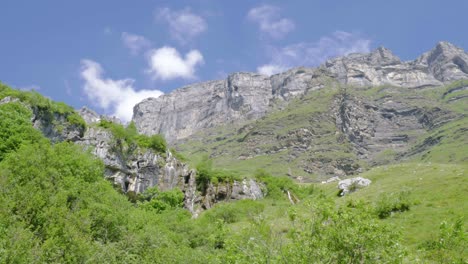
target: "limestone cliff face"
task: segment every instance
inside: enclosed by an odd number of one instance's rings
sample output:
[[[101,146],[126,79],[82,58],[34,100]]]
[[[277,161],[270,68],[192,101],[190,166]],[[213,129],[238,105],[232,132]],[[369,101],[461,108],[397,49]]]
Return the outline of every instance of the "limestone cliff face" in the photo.
[[[239,120],[259,118],[265,114],[269,106],[271,97],[271,85],[267,76],[249,73],[237,73],[229,76],[227,80],[205,82],[188,86],[156,99],[151,97],[134,107],[134,120],[139,132],[150,135],[161,133],[170,141],[187,137],[201,129]]]
[[[118,120],[99,115],[85,107],[77,111],[87,123],[87,128],[69,122],[66,115],[45,110],[23,103],[32,110],[31,124],[54,143],[65,141],[72,142],[90,150],[92,154],[102,160],[105,166],[105,171],[103,176],[113,183],[118,190],[132,198],[150,188],[155,187],[162,191],[178,188],[185,194],[185,207],[196,216],[200,211],[211,208],[216,203],[223,201],[246,199],[261,199],[264,195],[262,191],[264,185],[252,180],[236,181],[229,183],[210,184],[208,193],[203,194],[197,190],[196,179],[196,171],[192,169],[186,164],[174,157],[170,151],[163,153],[156,153],[152,150],[122,146],[109,130],[100,127],[96,124],[103,118],[117,123]],[[21,102],[18,98],[6,97],[0,100],[0,104],[4,104],[16,102]]]
[[[429,108],[423,108],[412,105],[406,101],[396,100],[393,98],[384,97],[373,101],[370,100],[366,101],[356,97],[347,95],[342,95],[335,100],[331,113],[335,116],[336,127],[338,131],[347,137],[359,159],[374,162],[375,155],[386,150],[391,150],[400,153],[407,151],[410,145],[416,142],[418,136],[431,129],[439,127],[446,123],[454,120],[460,117],[458,114],[441,109],[437,107]]]
[[[79,140],[83,135],[85,131],[85,128],[79,125],[70,123],[67,119],[67,116],[63,114],[55,113],[42,109],[36,106],[32,106],[28,104],[23,102],[22,104],[26,107],[30,109],[32,113],[31,122],[33,127],[41,132],[48,138],[53,142],[70,141],[74,142]],[[8,96],[0,100],[0,105],[3,104],[18,102],[22,102],[20,99]]]
[[[197,189],[195,177],[196,177],[196,171],[189,168],[189,166],[175,158],[169,150],[164,154],[156,153],[151,150],[138,148],[134,149],[130,149],[123,147],[116,142],[111,132],[103,128],[96,126],[95,123],[106,117],[98,115],[90,109],[82,108],[79,112],[88,123],[89,127],[84,134],[76,143],[91,149],[92,153],[103,161],[105,166],[105,177],[111,181],[119,189],[131,197],[143,192],[149,188],[156,187],[162,191],[178,188],[185,193],[185,208],[197,215],[201,210],[208,209],[214,204],[221,201],[233,199],[235,200],[246,199],[258,199],[264,197],[261,188],[262,184],[250,180],[248,184],[243,182],[221,183],[215,186],[211,185],[209,195],[202,195]],[[240,184],[244,188],[237,188]],[[230,192],[223,192],[226,188]]]
[[[105,173],[105,177],[112,181],[123,193],[131,194],[135,194],[143,192],[148,188],[156,186],[163,191],[178,187],[182,188],[184,184],[184,177],[189,177],[191,172],[189,171],[188,166],[175,159],[168,151],[165,158],[163,155],[147,150],[136,149],[131,152],[127,149],[119,149],[116,145],[111,133],[104,129],[90,126],[87,130],[83,138],[76,143],[91,148],[92,153],[103,161],[106,167]]]
[[[413,61],[403,62],[388,49],[381,47],[368,54],[354,54],[329,60],[317,68],[297,68],[272,76],[268,76],[251,73],[234,73],[225,80],[213,81],[195,84],[179,89],[158,98],[148,98],[135,106],[133,119],[140,133],[150,135],[159,133],[164,135],[170,142],[185,138],[205,128],[216,126],[227,123],[240,122],[259,118],[265,115],[274,104],[286,102],[295,97],[313,90],[321,89],[331,80],[337,81],[343,84],[354,86],[371,86],[388,85],[401,87],[416,88],[441,85],[454,80],[468,78],[468,54],[461,49],[447,42],[441,42],[433,49]]]

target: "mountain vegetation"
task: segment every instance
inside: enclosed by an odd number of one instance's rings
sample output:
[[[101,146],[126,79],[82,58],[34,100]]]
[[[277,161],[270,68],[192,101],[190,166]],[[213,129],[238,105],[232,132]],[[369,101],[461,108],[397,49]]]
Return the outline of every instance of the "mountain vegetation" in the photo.
[[[86,109],[77,111],[63,103],[57,103],[34,92],[16,90],[0,83],[0,263],[467,263],[468,173],[468,120],[467,113],[468,80],[456,77],[466,72],[453,70],[459,64],[441,69],[435,66],[433,56],[425,55],[416,61],[430,61],[425,67],[438,74],[422,79],[413,64],[397,60],[384,48],[364,58],[355,55],[330,62],[329,68],[344,76],[338,65],[349,63],[348,59],[372,64],[377,55],[397,71],[408,71],[418,85],[410,88],[399,85],[354,85],[329,77],[320,70],[295,69],[285,75],[284,88],[292,83],[305,91],[285,99],[273,98],[261,107],[268,108],[243,119],[236,114],[256,110],[243,105],[248,99],[228,98],[232,123],[209,126],[210,121],[218,122],[217,116],[206,112],[212,120],[200,123],[203,130],[191,123],[190,137],[179,140],[165,139],[163,135],[147,133],[149,116],[142,116],[125,125]],[[206,84],[214,90],[233,86],[233,95],[243,89],[242,82],[250,78],[273,82],[284,75],[270,77],[237,73],[223,86],[217,81]],[[160,100],[148,99],[134,109],[137,116],[152,111],[167,101],[172,104],[177,96],[192,93],[189,87]],[[350,192],[343,196],[332,176],[343,179],[359,176],[371,181],[368,187],[350,184]],[[303,75],[312,72],[324,85],[316,89]],[[459,51],[447,44],[441,44],[439,49],[448,49],[450,54]],[[368,84],[362,73],[348,77]],[[445,81],[445,69],[458,80]],[[405,78],[392,77],[391,82],[405,82]],[[180,137],[189,132],[182,129],[177,132]],[[387,73],[379,67],[381,78]],[[169,131],[178,127],[160,127]]]

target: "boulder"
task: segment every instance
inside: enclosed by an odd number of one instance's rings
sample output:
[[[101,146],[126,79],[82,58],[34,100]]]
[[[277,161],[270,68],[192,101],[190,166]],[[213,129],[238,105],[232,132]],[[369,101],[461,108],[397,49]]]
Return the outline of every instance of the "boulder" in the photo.
[[[340,191],[339,195],[342,196],[353,192],[358,190],[359,189],[369,186],[371,184],[371,180],[365,178],[359,177],[354,177],[356,178],[351,178],[342,180],[338,182],[338,188]]]

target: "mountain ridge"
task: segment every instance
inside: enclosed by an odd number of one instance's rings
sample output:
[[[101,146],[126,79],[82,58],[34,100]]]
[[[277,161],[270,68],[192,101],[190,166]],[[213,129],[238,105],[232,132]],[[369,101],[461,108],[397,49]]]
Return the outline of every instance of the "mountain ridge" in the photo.
[[[237,123],[262,117],[274,106],[278,104],[287,104],[291,99],[325,87],[331,81],[336,81],[341,84],[360,87],[386,85],[411,88],[437,87],[455,80],[468,78],[468,53],[448,42],[439,42],[434,48],[411,61],[403,62],[389,50],[383,47],[378,48],[369,53],[353,53],[346,56],[330,59],[317,67],[296,67],[285,72],[269,76],[245,72],[232,73],[225,79],[192,84],[156,98],[145,99],[134,107],[133,119],[139,132],[147,135],[162,134],[171,142],[186,138],[203,129],[228,123]]]

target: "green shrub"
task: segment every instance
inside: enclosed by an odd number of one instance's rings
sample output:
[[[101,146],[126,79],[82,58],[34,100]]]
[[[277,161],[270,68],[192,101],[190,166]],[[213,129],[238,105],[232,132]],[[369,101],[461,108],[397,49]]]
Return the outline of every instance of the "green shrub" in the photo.
[[[468,257],[465,252],[468,247],[468,242],[466,229],[464,227],[464,218],[458,218],[452,224],[445,221],[442,222],[439,227],[439,232],[438,236],[431,240],[427,241],[420,246],[420,249],[425,250],[426,257],[439,263],[465,263],[468,261]]]
[[[232,171],[215,169],[213,167],[212,160],[207,157],[209,156],[204,156],[201,160],[196,166],[197,173],[196,177],[197,189],[205,194],[208,187],[209,183],[217,184],[222,183],[231,183],[236,180],[240,180],[241,179],[236,173]]]
[[[367,210],[358,210],[346,207],[336,209],[334,204],[319,199],[314,201],[311,209],[314,213],[313,217],[302,218],[301,221],[295,221],[296,225],[290,232],[292,243],[288,244],[282,252],[283,258],[287,259],[291,263],[401,263],[404,256],[405,252],[400,243],[401,234],[390,226],[376,219]]]
[[[291,178],[285,177],[274,177],[270,175],[270,174],[263,170],[257,170],[254,175],[257,180],[266,184],[267,190],[267,196],[273,198],[277,199],[286,197],[285,193],[289,191],[292,195],[298,195],[304,197],[313,193],[314,188],[313,186],[307,187],[299,187]]]
[[[346,207],[342,208],[337,207],[333,200],[319,197],[301,207],[293,206],[289,213],[290,224],[286,235],[282,234],[283,229],[279,229],[270,221],[265,216],[259,215],[251,220],[249,225],[244,225],[242,229],[237,229],[225,239],[225,250],[218,258],[219,262],[236,263],[402,263],[406,253],[401,244],[401,237],[399,232],[384,222],[377,219],[369,211]]]
[[[250,219],[258,215],[263,211],[265,206],[261,203],[251,200],[241,200],[234,202],[226,202],[217,204],[212,208],[204,213],[201,218],[207,220],[212,223],[218,220],[221,220],[226,223],[234,223],[246,218]]]
[[[133,150],[137,146],[143,148],[150,149],[158,153],[165,153],[167,148],[167,144],[163,136],[158,134],[150,136],[142,135],[138,134],[135,124],[132,122],[126,127],[108,120],[101,120],[98,126],[106,129],[110,130],[114,138],[118,143],[120,151],[123,151],[123,149],[128,149]]]
[[[86,123],[80,115],[70,106],[62,102],[56,102],[49,99],[34,91],[22,91],[13,89],[1,83],[0,84],[0,100],[4,98],[9,96],[14,98],[18,98],[20,101],[24,102],[34,108],[37,108],[38,112],[45,116],[48,116],[51,120],[52,123],[55,114],[63,115],[67,120],[70,124],[80,126],[84,129],[86,128]]]
[[[37,142],[45,140],[40,132],[32,127],[30,119],[32,114],[31,111],[19,103],[9,103],[0,105],[0,162],[4,158],[6,154],[16,151],[20,146],[24,144]]]
[[[147,189],[143,194],[141,194],[139,199],[143,201],[139,203],[139,207],[148,210],[153,210],[159,213],[166,210],[177,208],[183,208],[184,194],[177,187],[171,190],[165,191],[159,191],[157,187]]]
[[[410,208],[412,203],[410,199],[410,191],[402,191],[400,192],[387,194],[387,193],[380,195],[375,205],[375,212],[379,218],[383,219],[389,217],[392,213],[408,211]]]
[[[78,126],[83,128],[81,129],[85,129],[86,127],[86,123],[82,117],[77,113],[75,111],[71,113],[66,116],[68,122],[73,125],[77,125]]]
[[[167,144],[163,136],[158,134],[150,136],[140,135],[136,136],[136,141],[138,145],[139,146],[145,148],[151,149],[159,153],[165,153],[165,152],[167,148]]]

